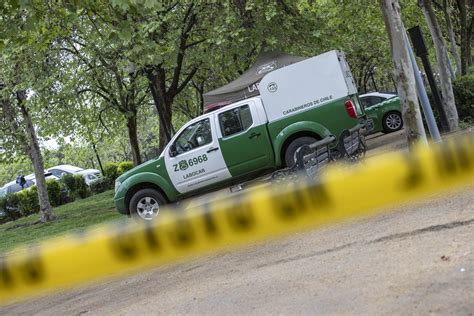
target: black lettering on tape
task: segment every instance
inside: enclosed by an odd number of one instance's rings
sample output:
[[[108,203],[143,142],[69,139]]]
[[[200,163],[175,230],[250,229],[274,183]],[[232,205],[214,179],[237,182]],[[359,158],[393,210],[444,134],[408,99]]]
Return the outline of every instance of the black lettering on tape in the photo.
[[[159,250],[161,246],[159,240],[159,239],[155,231],[151,222],[147,221],[146,223],[145,221],[145,237],[146,243],[149,249],[153,251]]]
[[[448,144],[443,147],[436,147],[434,151],[434,152],[436,159],[436,163],[438,170],[439,174],[444,177],[456,172],[457,167],[456,166],[456,162],[451,148],[452,147]]]
[[[293,192],[283,193],[271,201],[275,204],[273,208],[280,219],[288,220],[296,218],[304,212],[309,206],[321,208],[323,207],[327,207],[331,204],[331,200],[324,185],[320,183],[312,183],[305,180],[303,186],[297,186]]]
[[[472,168],[473,163],[470,159],[469,155],[463,142],[458,142],[456,143],[455,144],[455,149],[457,156],[461,169],[466,170],[470,170],[468,169]],[[474,145],[474,144],[470,144],[471,146]]]
[[[297,217],[301,211],[305,208],[306,204],[303,198],[298,190],[294,191],[296,192],[283,193],[276,197],[271,199],[273,204],[273,208],[280,219],[287,220],[293,219]]]
[[[33,250],[22,266],[22,274],[26,282],[31,283],[36,283],[40,282],[44,279],[45,275],[44,269],[41,261],[39,253],[37,250]]]
[[[217,234],[217,226],[215,222],[213,217],[211,205],[209,204],[205,204],[204,207],[204,211],[202,215],[203,223],[204,221],[205,232],[210,236],[216,236]]]
[[[11,272],[8,268],[6,260],[6,258],[2,257],[0,257],[0,287],[6,288],[10,288],[14,285],[14,281]]]
[[[253,210],[248,202],[244,202],[238,199],[234,202],[235,204],[226,212],[229,220],[230,225],[236,230],[241,231],[247,231],[254,227],[255,223],[255,219],[253,215]]]
[[[316,206],[319,208],[327,207],[331,205],[332,201],[323,183],[317,182],[319,183],[312,184],[308,184],[306,185],[304,190],[306,194],[304,194],[308,197],[312,204],[312,206]]]
[[[125,260],[131,260],[135,259],[138,255],[138,246],[136,241],[130,231],[128,231],[127,227],[119,227],[118,230],[113,233],[111,240],[111,244],[113,253],[120,259]]]
[[[170,236],[173,243],[177,246],[181,247],[190,246],[195,240],[195,235],[193,231],[193,229],[191,225],[186,219],[182,218],[176,220],[175,230],[170,231]]]
[[[291,192],[294,207],[296,207],[299,212],[303,211],[307,208],[308,200],[307,200],[303,190],[303,187],[299,186],[298,186],[295,191]]]
[[[408,168],[408,174],[406,178],[404,178],[401,185],[402,189],[407,190],[407,191],[416,187],[420,185],[423,181],[423,175],[421,165],[419,161],[418,157],[410,155],[406,155],[405,158]]]

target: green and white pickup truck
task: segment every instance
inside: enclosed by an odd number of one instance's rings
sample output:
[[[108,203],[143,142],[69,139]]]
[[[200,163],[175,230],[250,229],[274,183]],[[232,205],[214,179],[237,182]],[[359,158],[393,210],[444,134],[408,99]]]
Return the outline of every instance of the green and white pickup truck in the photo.
[[[224,106],[190,121],[179,130],[158,158],[146,162],[123,174],[116,180],[114,201],[119,212],[148,220],[155,217],[163,204],[177,201],[186,197],[221,188],[247,180],[267,171],[293,165],[295,151],[301,146],[332,135],[339,139],[342,133],[362,122],[365,116],[359,102],[352,76],[343,54],[337,51],[332,51],[280,67],[266,66],[267,72],[260,75],[259,82],[248,86],[249,90],[258,87],[258,95],[243,99]]]

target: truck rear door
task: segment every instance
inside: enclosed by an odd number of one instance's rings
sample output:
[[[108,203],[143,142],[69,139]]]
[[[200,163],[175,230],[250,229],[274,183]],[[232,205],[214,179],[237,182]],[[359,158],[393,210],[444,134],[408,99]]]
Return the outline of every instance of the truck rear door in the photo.
[[[272,146],[266,126],[267,122],[266,117],[259,99],[249,99],[225,108],[218,111],[215,115],[219,144],[223,154],[226,165],[233,177],[243,175],[260,170],[273,167],[274,163],[273,150]]]

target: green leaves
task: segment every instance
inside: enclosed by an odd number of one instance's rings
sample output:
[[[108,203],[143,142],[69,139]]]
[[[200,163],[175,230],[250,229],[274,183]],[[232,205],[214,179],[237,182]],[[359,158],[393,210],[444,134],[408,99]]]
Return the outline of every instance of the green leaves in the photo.
[[[118,36],[120,40],[122,40],[124,45],[128,45],[130,42],[132,37],[132,33],[133,31],[131,25],[131,23],[127,20],[123,21],[121,21],[118,27]]]
[[[366,84],[371,73],[377,83],[387,89],[392,89],[390,75],[391,63],[387,36],[377,1],[307,0],[283,1],[249,0],[229,1],[81,0],[64,1],[22,0],[5,0],[0,5],[0,78],[7,86],[0,94],[10,98],[16,89],[30,90],[29,108],[42,136],[72,138],[85,146],[97,142],[107,142],[107,156],[112,157],[117,151],[123,156],[122,148],[128,146],[125,120],[137,110],[140,144],[149,155],[158,145],[160,120],[149,105],[153,103],[146,74],[147,69],[160,70],[160,93],[169,93],[176,79],[179,86],[186,83],[177,95],[167,96],[171,103],[173,125],[178,127],[201,112],[202,93],[223,85],[236,78],[251,65],[261,50],[279,50],[300,56],[313,56],[328,50],[339,49],[345,52],[360,88]],[[421,12],[413,0],[401,0],[406,25],[420,22]],[[189,82],[184,82],[189,74],[194,74]]]

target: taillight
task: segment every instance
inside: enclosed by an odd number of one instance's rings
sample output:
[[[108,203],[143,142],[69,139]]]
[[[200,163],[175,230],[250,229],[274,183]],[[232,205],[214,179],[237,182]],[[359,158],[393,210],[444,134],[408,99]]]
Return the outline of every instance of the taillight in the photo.
[[[345,103],[345,107],[347,112],[349,116],[349,117],[353,118],[357,118],[356,109],[354,104],[352,100],[350,99],[348,99]]]

